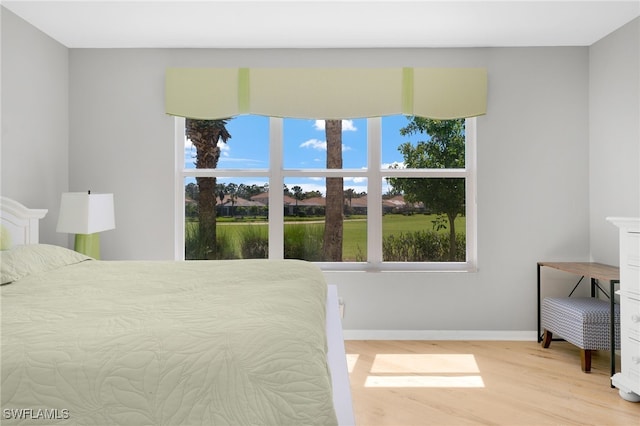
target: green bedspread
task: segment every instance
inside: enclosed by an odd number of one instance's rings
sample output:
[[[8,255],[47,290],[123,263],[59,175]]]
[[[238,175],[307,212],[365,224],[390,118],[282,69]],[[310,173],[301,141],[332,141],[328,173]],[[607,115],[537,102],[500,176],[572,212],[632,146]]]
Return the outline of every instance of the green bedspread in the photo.
[[[319,269],[314,264],[292,260],[279,261],[255,260],[173,262],[125,262],[88,260],[26,277],[1,287],[2,305],[2,424],[50,424],[35,416],[57,416],[55,424],[112,425],[164,424],[168,425],[235,424],[273,425],[336,424],[332,402],[331,383],[326,358],[325,314],[326,284]]]

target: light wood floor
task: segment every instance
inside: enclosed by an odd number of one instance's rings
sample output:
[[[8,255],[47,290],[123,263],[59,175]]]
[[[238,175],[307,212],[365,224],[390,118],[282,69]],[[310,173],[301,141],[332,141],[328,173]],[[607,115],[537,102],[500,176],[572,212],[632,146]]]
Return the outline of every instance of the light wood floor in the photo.
[[[567,342],[554,341],[547,350],[535,342],[485,341],[345,341],[356,421],[358,426],[391,425],[470,425],[475,424],[498,425],[640,425],[640,403],[632,403],[622,400],[615,389],[610,388],[608,351],[595,352],[592,359],[592,370],[589,374],[581,372],[579,350]]]

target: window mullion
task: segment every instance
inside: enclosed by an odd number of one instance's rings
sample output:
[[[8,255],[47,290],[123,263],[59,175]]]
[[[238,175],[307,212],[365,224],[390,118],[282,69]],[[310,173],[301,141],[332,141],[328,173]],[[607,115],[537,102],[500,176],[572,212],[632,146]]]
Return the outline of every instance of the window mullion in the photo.
[[[359,169],[287,169],[282,171],[283,177],[324,177],[322,178],[331,177],[367,177],[368,173],[367,170]]]
[[[475,270],[477,266],[477,187],[476,179],[477,173],[476,146],[477,148],[477,120],[474,118],[468,118],[465,122],[465,162],[466,174],[465,184],[466,230],[466,244],[467,262],[468,270]]]
[[[269,198],[269,218],[268,222],[269,232],[269,259],[284,259],[284,200],[283,187],[284,183],[283,172],[283,119],[271,117],[269,129],[270,151]]]
[[[175,217],[174,226],[174,260],[185,260],[185,176],[184,172],[185,152],[185,132],[186,120],[182,117],[176,117],[174,122],[175,126],[174,140],[176,141],[175,146],[175,174],[174,213]]]
[[[368,175],[367,222],[367,262],[374,267],[382,262],[382,211],[381,202],[382,198],[381,149],[381,118],[368,118],[367,123],[368,157]]]
[[[269,175],[269,169],[189,169],[185,168],[182,173],[184,177],[263,177]]]
[[[384,177],[413,177],[436,178],[464,178],[469,175],[469,170],[465,168],[458,169],[384,169]]]

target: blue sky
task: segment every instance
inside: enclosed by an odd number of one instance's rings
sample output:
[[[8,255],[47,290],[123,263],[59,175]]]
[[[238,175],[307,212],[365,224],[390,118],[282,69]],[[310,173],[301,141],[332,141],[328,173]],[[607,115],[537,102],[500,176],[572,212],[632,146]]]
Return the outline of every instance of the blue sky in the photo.
[[[240,168],[265,169],[269,168],[269,117],[253,116],[240,116],[228,121],[227,129],[232,136],[227,144],[221,144],[222,151],[218,168],[236,169]],[[285,119],[283,124],[284,154],[284,169],[311,169],[326,168],[326,138],[323,120]],[[366,119],[343,120],[343,168],[360,169],[366,167],[367,157],[367,127]],[[394,162],[402,163],[403,158],[396,148],[403,142],[425,139],[424,135],[412,138],[400,136],[399,129],[407,124],[408,120],[406,116],[394,116],[382,118],[382,159],[383,167]],[[319,190],[324,194],[324,179],[287,178],[284,183],[290,188],[296,185],[301,186],[304,191]],[[366,192],[366,180],[362,179],[345,178],[345,189],[352,188],[358,192]],[[192,168],[196,151],[188,140],[185,144],[185,167]],[[221,181],[262,185],[269,180],[265,178],[247,178],[221,179]]]

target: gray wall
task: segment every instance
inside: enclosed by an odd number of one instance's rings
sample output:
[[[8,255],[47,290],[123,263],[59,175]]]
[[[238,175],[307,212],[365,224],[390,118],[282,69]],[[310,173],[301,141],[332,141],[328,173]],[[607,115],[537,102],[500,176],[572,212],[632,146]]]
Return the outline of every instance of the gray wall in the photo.
[[[173,66],[351,66],[479,66],[488,68],[489,82],[488,115],[478,118],[478,273],[327,273],[328,281],[337,284],[346,304],[344,327],[353,330],[535,330],[535,263],[539,259],[582,260],[589,259],[588,124],[588,48],[492,48],[488,49],[244,50],[70,50],[70,188],[115,192],[117,229],[103,234],[103,259],[171,259],[173,255],[174,223],[174,120],[163,113],[163,87],[165,67]]]
[[[1,49],[2,133],[1,140],[1,194],[17,200],[32,208],[49,208],[48,215],[41,221],[41,241],[54,244],[67,245],[68,235],[55,233],[61,192],[66,192],[68,185],[68,161],[69,119],[68,49],[24,21],[6,9],[0,7],[2,32]]]
[[[589,62],[590,81],[589,85],[590,181],[590,241],[592,260],[608,264],[619,264],[618,229],[604,219],[609,216],[640,216],[640,17],[591,46]]]
[[[49,208],[53,213],[43,225],[43,242],[57,242],[61,236],[55,234],[59,193],[69,189],[115,192],[117,229],[102,234],[102,254],[105,259],[172,259],[174,238],[174,120],[163,112],[164,70],[170,66],[405,66],[480,66],[489,69],[488,115],[478,118],[478,273],[409,272],[405,273],[326,272],[328,282],[337,284],[346,304],[344,326],[352,336],[389,337],[417,337],[420,332],[397,334],[393,330],[445,330],[447,337],[464,335],[460,330],[514,337],[535,329],[535,265],[537,260],[607,260],[599,251],[601,240],[608,239],[606,253],[618,247],[614,228],[602,222],[605,215],[638,215],[638,182],[638,69],[623,62],[631,50],[638,52],[638,20],[589,48],[375,49],[347,50],[315,50],[65,49],[3,9],[2,51],[2,192],[35,207]],[[628,202],[614,196],[614,186],[627,183],[634,196]],[[574,281],[560,274],[544,273],[549,287]],[[618,100],[625,87],[635,88],[635,99]],[[623,104],[631,110],[626,123],[616,123]],[[620,137],[611,138],[611,132],[620,132]],[[606,105],[614,105],[615,115]]]

